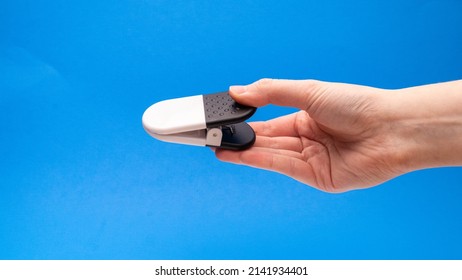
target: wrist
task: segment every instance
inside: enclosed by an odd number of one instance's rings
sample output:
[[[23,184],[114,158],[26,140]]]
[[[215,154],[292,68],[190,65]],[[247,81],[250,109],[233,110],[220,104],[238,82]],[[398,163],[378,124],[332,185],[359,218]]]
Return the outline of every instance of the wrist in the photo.
[[[462,165],[462,81],[446,83],[403,89],[394,91],[390,94],[388,116],[387,120],[390,124],[391,131],[397,147],[396,151],[391,151],[398,165],[405,172],[419,169],[442,166],[453,166]]]

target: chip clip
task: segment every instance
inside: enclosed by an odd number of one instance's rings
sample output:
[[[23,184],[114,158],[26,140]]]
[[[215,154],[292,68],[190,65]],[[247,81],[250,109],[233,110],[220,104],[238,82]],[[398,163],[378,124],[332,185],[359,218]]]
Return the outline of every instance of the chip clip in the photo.
[[[143,126],[147,133],[158,140],[169,142],[191,145],[216,147],[225,149],[238,150],[249,148],[255,141],[255,134],[252,128],[244,121],[252,116],[255,112],[257,108],[242,105],[236,102],[229,96],[228,92],[222,92],[213,94],[200,95],[171,99],[158,102],[152,105],[144,112],[142,120]]]

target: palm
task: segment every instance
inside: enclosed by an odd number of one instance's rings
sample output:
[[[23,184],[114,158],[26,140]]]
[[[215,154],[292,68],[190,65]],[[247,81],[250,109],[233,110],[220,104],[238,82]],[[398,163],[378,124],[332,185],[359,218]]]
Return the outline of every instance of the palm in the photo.
[[[257,135],[257,139],[253,147],[245,151],[240,152],[218,151],[217,156],[224,160],[249,165],[282,173],[302,182],[322,190],[330,192],[339,192],[351,189],[369,187],[385,181],[393,176],[393,171],[380,164],[381,154],[386,147],[386,140],[374,136],[368,131],[362,131],[360,122],[356,125],[343,123],[333,128],[320,124],[312,119],[304,110],[300,112],[265,122],[256,122],[251,124]]]

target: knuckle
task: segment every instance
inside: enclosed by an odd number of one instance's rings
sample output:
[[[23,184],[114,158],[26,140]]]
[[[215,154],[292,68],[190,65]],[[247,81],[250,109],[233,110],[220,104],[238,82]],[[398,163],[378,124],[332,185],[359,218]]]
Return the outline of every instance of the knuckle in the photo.
[[[264,90],[268,88],[270,88],[274,81],[273,79],[267,78],[262,78],[255,82],[254,85],[257,90]]]
[[[320,86],[320,81],[312,79],[307,79],[309,80],[304,80],[302,81],[304,90],[307,92],[311,92],[310,93],[318,91],[318,90]]]
[[[318,110],[322,107],[322,104],[326,96],[327,89],[320,81],[314,80],[302,80],[301,91],[303,94],[304,98],[303,102],[305,111],[310,112],[310,114],[316,115]]]

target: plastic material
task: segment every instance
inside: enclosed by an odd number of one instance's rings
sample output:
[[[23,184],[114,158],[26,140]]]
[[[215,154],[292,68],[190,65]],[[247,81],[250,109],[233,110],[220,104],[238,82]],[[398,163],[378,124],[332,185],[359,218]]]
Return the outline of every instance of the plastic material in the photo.
[[[222,127],[223,136],[221,145],[220,147],[225,149],[236,150],[241,150],[246,149],[250,147],[255,143],[256,137],[254,132],[252,128],[245,122],[234,124],[226,127]]]
[[[251,117],[255,112],[257,108],[242,105],[233,100],[227,92],[220,93],[203,95],[203,99],[205,111],[206,123],[207,127],[213,127],[242,122]]]
[[[255,141],[255,134],[252,128],[247,124],[243,122],[255,113],[256,108],[242,105],[237,103],[229,96],[228,92],[223,92],[214,94],[200,95],[166,100],[151,105],[144,113],[142,119],[143,126],[149,135],[159,140],[169,142],[192,145],[218,147],[226,149],[239,150],[249,148]]]
[[[206,123],[202,95],[197,95],[188,97],[178,98],[161,101],[150,106],[143,115],[142,120],[143,125],[149,134],[171,134],[197,130],[206,128]]]

